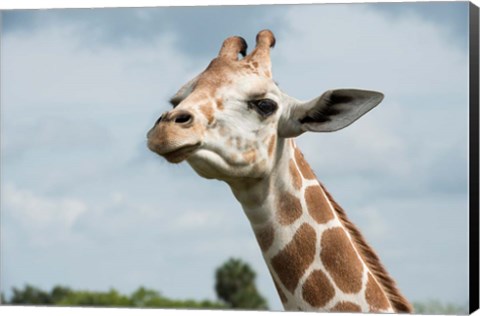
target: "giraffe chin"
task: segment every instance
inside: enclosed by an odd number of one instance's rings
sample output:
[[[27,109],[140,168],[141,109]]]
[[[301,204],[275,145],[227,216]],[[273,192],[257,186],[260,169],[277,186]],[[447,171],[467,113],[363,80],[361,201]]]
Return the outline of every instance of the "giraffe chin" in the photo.
[[[188,157],[187,162],[194,170],[198,174],[202,177],[209,179],[215,179],[223,181],[230,182],[248,178],[251,179],[257,179],[265,176],[265,171],[254,164],[245,164],[233,163],[214,150],[205,147],[208,146],[203,146]]]
[[[196,144],[183,146],[170,152],[161,154],[168,162],[177,164],[187,159],[191,154],[197,150],[200,145],[199,143]]]

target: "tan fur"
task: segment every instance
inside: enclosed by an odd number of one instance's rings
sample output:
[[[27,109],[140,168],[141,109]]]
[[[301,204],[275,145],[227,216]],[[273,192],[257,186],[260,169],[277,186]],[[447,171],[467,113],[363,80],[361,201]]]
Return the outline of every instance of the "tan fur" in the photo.
[[[272,157],[274,149],[275,149],[276,139],[276,135],[272,135],[269,142],[268,149],[268,153],[269,157]]]
[[[323,196],[320,186],[309,186],[305,191],[305,199],[309,213],[319,224],[325,223],[334,218],[333,214],[330,209],[328,202]]]
[[[266,251],[269,249],[273,242],[274,236],[274,229],[272,225],[269,225],[259,230],[256,233],[256,237],[262,251]]]
[[[208,66],[206,70],[200,75],[197,81],[194,92],[193,91],[192,96],[196,95],[196,91],[200,91],[210,97],[216,96],[216,91],[221,87],[223,87],[232,83],[232,78],[239,68],[240,67],[239,62],[229,60],[222,58],[214,58]]]
[[[298,148],[295,148],[295,152],[294,153],[296,162],[302,174],[305,179],[316,179],[316,178],[311,168],[305,160],[302,153],[301,152]]]
[[[311,306],[319,308],[324,306],[331,299],[335,296],[335,292],[334,288],[330,282],[325,274],[320,270],[313,270],[310,274],[303,285],[302,290],[302,295],[305,301],[309,303]]]
[[[169,123],[159,125],[158,127],[152,130],[149,139],[148,146],[151,150],[155,151],[159,148],[168,148],[175,147],[179,139],[189,139],[193,135],[198,135],[202,136],[205,132],[205,129],[200,125],[194,125],[190,129],[178,128],[175,127],[174,124],[169,122]]]
[[[361,307],[355,303],[344,301],[338,303],[333,307],[332,312],[361,312]]]
[[[189,103],[194,104],[198,104],[203,103],[210,97],[213,90],[204,90],[196,89],[195,92],[194,92],[187,96],[188,100]]]
[[[321,251],[320,256],[325,267],[339,288],[346,293],[355,293],[360,291],[362,286],[362,277],[363,267],[348,237],[342,228],[337,227],[329,229],[323,233],[321,241]]]
[[[323,185],[321,185],[328,198],[332,204],[343,225],[348,231],[354,242],[357,249],[363,258],[369,269],[373,273],[375,278],[380,284],[383,290],[386,294],[393,307],[396,312],[413,313],[413,308],[403,296],[397,288],[394,280],[389,275],[381,263],[378,257],[371,247],[367,243],[362,235],[359,231],[350,221],[346,215],[345,211],[338,205]]]
[[[289,166],[290,174],[292,178],[292,182],[294,189],[298,190],[301,188],[302,184],[302,179],[296,166],[296,165],[292,158],[289,163]]]
[[[302,209],[300,200],[288,192],[284,192],[284,193],[277,197],[277,213],[276,211],[278,222],[283,225],[288,225],[292,223],[302,215]]]
[[[373,312],[378,312],[378,311],[387,309],[390,306],[384,294],[381,290],[378,284],[369,272],[368,279],[366,287],[365,296],[367,301],[370,306],[370,310]]]
[[[246,73],[252,74],[259,75],[259,72],[257,68],[251,63],[246,63],[242,66],[246,71]]]
[[[314,258],[316,243],[316,235],[314,230],[309,224],[302,224],[293,237],[292,241],[289,242],[282,251],[271,259],[271,264],[286,289],[292,293],[295,289],[300,279],[309,265],[313,262]]]
[[[272,32],[268,30],[263,30],[257,34],[256,43],[256,47],[251,54],[246,57],[245,60],[256,62],[258,61],[260,65],[264,67],[266,65],[270,66],[270,48],[274,46],[275,42],[275,38]]]
[[[217,108],[220,110],[223,110],[224,109],[223,100],[221,98],[217,98],[216,101]]]
[[[256,159],[257,154],[256,149],[252,149],[254,148],[248,150],[243,153],[243,157],[246,162],[251,163],[255,161]]]
[[[241,37],[233,36],[228,38],[224,41],[218,56],[228,59],[234,60],[238,60],[238,55],[242,50],[246,48],[244,41]]]
[[[214,112],[211,105],[209,104],[204,104],[200,106],[200,111],[207,119],[209,126],[214,120]]]

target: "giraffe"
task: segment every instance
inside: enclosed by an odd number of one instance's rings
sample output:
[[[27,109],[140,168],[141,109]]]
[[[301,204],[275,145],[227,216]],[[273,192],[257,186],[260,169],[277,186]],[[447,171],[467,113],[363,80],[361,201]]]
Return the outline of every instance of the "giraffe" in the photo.
[[[356,312],[412,312],[412,307],[402,295],[373,250],[315,175],[293,139],[305,132],[330,132],[344,128],[382,102],[383,94],[373,91],[350,89],[329,90],[310,101],[302,102],[283,93],[272,78],[270,50],[275,44],[275,38],[271,30],[261,30],[256,37],[256,48],[247,56],[247,43],[243,38],[236,36],[227,38],[223,43],[217,57],[213,59],[204,71],[184,85],[170,100],[173,109],[162,114],[147,134],[148,148],[172,163],[186,162],[203,178],[221,180],[228,184],[234,196],[240,203],[250,223],[282,303],[286,310]]]

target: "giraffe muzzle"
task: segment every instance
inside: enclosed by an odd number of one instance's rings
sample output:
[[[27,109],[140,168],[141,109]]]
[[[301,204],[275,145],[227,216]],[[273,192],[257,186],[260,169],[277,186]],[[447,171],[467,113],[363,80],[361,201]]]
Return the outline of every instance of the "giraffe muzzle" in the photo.
[[[176,109],[164,113],[158,118],[153,127],[147,134],[148,148],[161,156],[171,163],[177,163],[182,161],[189,157],[201,144],[201,139],[198,138],[199,134],[195,132],[196,128],[194,128],[194,116],[191,112],[184,110]]]

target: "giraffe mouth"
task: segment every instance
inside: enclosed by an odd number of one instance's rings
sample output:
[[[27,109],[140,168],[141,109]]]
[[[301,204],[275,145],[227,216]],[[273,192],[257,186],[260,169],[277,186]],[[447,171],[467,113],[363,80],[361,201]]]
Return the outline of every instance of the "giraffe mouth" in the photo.
[[[197,144],[183,146],[172,151],[165,153],[160,154],[165,158],[165,159],[171,163],[179,163],[186,159],[196,150],[200,147],[200,143],[195,143]]]

